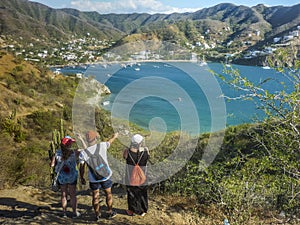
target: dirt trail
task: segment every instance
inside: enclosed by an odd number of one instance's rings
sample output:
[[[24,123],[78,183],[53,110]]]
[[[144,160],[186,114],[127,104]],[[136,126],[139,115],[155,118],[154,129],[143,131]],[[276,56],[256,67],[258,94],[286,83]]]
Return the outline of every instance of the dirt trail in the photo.
[[[167,224],[190,225],[209,224],[204,221],[200,221],[193,208],[190,201],[178,198],[170,204],[167,199],[162,196],[149,196],[149,211],[147,215],[143,217],[137,216],[130,217],[125,214],[127,204],[126,193],[123,188],[113,188],[114,208],[118,213],[116,217],[110,220],[105,217],[105,199],[102,194],[101,201],[103,219],[97,223],[94,220],[94,214],[91,205],[91,198],[90,191],[82,188],[78,192],[78,208],[81,214],[80,218],[73,219],[69,218],[62,218],[62,213],[60,203],[60,194],[52,192],[50,189],[38,189],[33,187],[21,186],[15,189],[8,189],[0,190],[0,224],[10,225],[13,224],[63,224],[110,224],[119,225],[130,224],[137,225],[142,224],[152,225]],[[71,216],[71,208],[68,204],[68,215]]]

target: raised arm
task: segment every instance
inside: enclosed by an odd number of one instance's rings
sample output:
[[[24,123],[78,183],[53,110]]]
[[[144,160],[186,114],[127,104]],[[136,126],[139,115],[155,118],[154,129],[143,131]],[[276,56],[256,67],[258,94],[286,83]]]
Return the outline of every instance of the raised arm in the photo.
[[[86,149],[88,146],[87,145],[80,134],[78,133],[76,133],[77,138],[81,141],[82,144],[84,149]]]
[[[111,139],[108,140],[109,143],[112,144],[118,136],[118,132],[116,132]]]

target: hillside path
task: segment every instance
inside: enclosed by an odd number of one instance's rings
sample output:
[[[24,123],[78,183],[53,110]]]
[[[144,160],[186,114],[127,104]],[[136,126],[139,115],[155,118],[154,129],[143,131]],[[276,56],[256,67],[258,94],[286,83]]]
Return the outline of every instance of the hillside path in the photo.
[[[177,197],[170,207],[170,202],[162,196],[151,196],[151,192],[149,199],[149,212],[144,217],[136,216],[131,217],[124,214],[127,207],[126,189],[118,187],[113,189],[114,208],[118,214],[115,218],[111,219],[105,218],[105,201],[104,194],[101,195],[101,204],[103,216],[102,220],[97,223],[94,219],[94,213],[91,204],[91,198],[90,191],[82,188],[78,192],[78,209],[81,213],[81,217],[75,219],[69,218],[63,218],[60,203],[60,192],[55,193],[48,189],[40,189],[28,186],[20,186],[14,189],[6,189],[0,190],[0,224],[10,225],[14,224],[30,224],[34,225],[41,224],[77,224],[81,225],[86,224],[108,224],[121,225],[130,224],[137,225],[141,224],[146,225],[172,224],[181,225],[206,224],[197,222],[195,213],[190,207],[187,201]],[[71,216],[71,208],[68,202],[68,215]]]

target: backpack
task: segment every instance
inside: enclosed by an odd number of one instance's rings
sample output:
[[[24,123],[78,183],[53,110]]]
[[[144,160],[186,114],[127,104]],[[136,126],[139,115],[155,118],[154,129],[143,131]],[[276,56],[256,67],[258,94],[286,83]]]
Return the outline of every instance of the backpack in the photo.
[[[97,144],[96,150],[94,154],[91,154],[86,148],[85,152],[88,156],[89,157],[87,161],[86,159],[86,164],[88,165],[89,169],[92,173],[94,177],[97,181],[104,181],[108,179],[111,174],[111,171],[109,167],[103,158],[100,154],[100,144]]]
[[[137,163],[136,162],[131,173],[130,180],[130,185],[133,186],[139,186],[145,183],[146,179],[145,173],[139,165],[139,163],[144,153],[144,150],[143,152]],[[128,151],[128,154],[134,163],[134,161],[132,157]]]
[[[64,184],[69,183],[69,184],[73,183],[77,180],[78,176],[78,171],[76,168],[76,160],[75,156],[72,156],[71,161],[67,160],[68,161],[65,161],[64,165],[61,170],[59,175],[58,180],[60,184]]]

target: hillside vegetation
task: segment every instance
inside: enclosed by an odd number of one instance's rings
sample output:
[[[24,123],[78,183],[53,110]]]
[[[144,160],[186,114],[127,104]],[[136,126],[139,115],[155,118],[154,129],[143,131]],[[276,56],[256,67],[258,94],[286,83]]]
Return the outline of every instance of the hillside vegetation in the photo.
[[[59,126],[61,118],[69,122],[71,115],[71,110],[72,98],[76,84],[75,79],[62,76],[54,76],[48,69],[42,68],[38,68],[24,61],[20,61],[11,55],[1,51],[0,62],[0,88],[1,92],[0,99],[1,106],[0,117],[0,139],[3,144],[2,148],[3,156],[0,163],[1,174],[0,177],[2,188],[8,185],[19,183],[28,183],[40,185],[48,182],[48,161],[47,157],[49,145],[49,140],[51,140],[51,133],[53,129]],[[66,129],[71,129],[67,125]]]
[[[44,47],[57,45],[61,42],[75,38],[83,38],[88,32],[93,38],[120,41],[130,35],[140,34],[152,37],[158,37],[164,41],[170,41],[184,45],[187,42],[194,44],[198,42],[204,44],[203,38],[206,39],[207,44],[212,45],[217,44],[225,48],[228,43],[233,42],[233,48],[241,47],[244,42],[248,44],[239,50],[249,47],[260,46],[267,43],[273,43],[273,38],[279,36],[288,35],[290,31],[295,30],[300,21],[300,4],[289,7],[279,6],[269,7],[262,5],[258,5],[253,7],[241,6],[228,3],[223,3],[209,8],[205,8],[193,13],[156,14],[152,15],[144,13],[122,14],[106,14],[102,15],[96,12],[83,12],[73,9],[54,9],[38,3],[25,0],[1,0],[0,7],[1,34],[12,38],[25,46],[31,42]]]
[[[186,210],[193,211],[198,218],[205,218],[211,221],[223,221],[219,218],[229,218],[232,224],[274,224],[275,220],[287,224],[299,224],[299,191],[300,185],[297,171],[299,159],[298,144],[297,134],[285,123],[272,120],[264,124],[243,125],[227,128],[221,149],[213,164],[204,169],[201,159],[209,138],[214,144],[214,138],[218,139],[218,133],[199,135],[198,144],[192,157],[185,167],[175,175],[160,183],[150,186],[152,195],[164,195],[169,205],[180,196],[187,201],[193,201],[193,206],[183,206]],[[2,51],[0,61],[1,66],[0,81],[1,94],[0,133],[0,139],[2,144],[0,164],[1,174],[1,188],[5,188],[18,185],[29,185],[46,189],[50,184],[49,157],[48,152],[53,130],[58,129],[64,120],[65,133],[72,135],[71,114],[72,101],[78,81],[73,77],[55,76],[49,71],[20,60]],[[152,163],[162,160],[172,153],[178,142],[180,135],[176,133],[169,133],[158,147],[152,150]],[[114,132],[110,124],[109,114],[101,109],[96,111],[95,119],[97,128],[103,140],[107,139]],[[118,142],[111,149],[112,154],[118,158],[122,158],[121,150],[124,146]],[[133,131],[147,135],[147,132],[133,125]],[[279,142],[274,142],[273,132],[282,135]]]
[[[273,37],[288,35],[290,31],[297,32],[300,21],[300,4],[288,7],[280,6],[270,7],[259,5],[253,7],[239,6],[228,3],[221,4],[192,13],[154,14],[109,14],[101,15],[96,12],[83,12],[72,9],[53,9],[41,4],[24,0],[0,0],[0,44],[2,48],[0,55],[0,139],[1,145],[0,172],[0,212],[0,223],[11,216],[8,223],[15,224],[14,218],[19,218],[17,206],[27,206],[28,211],[21,213],[21,223],[35,223],[34,219],[48,223],[54,220],[58,223],[66,222],[51,211],[58,212],[58,197],[48,190],[50,183],[49,155],[53,150],[49,145],[58,129],[73,136],[72,111],[73,101],[80,79],[75,76],[54,75],[45,65],[47,54],[52,65],[87,63],[92,56],[96,62],[111,48],[130,42],[153,40],[164,41],[184,47],[190,52],[194,46],[198,55],[205,55],[207,60],[224,60],[227,54],[233,53],[243,57],[244,51],[262,48],[267,44],[273,43]],[[258,107],[266,113],[266,119],[258,124],[245,124],[228,128],[223,131],[199,135],[194,153],[186,165],[173,176],[161,182],[150,186],[152,210],[146,222],[150,224],[171,224],[175,219],[185,224],[221,224],[224,218],[228,218],[231,225],[284,224],[300,224],[300,218],[300,126],[299,92],[300,88],[299,35],[283,48],[270,54],[266,62],[289,79],[294,86],[292,91],[288,91],[283,83],[283,89],[271,94],[261,86],[267,79],[256,85],[246,79],[237,71],[225,68],[226,76],[211,72],[233,87],[245,91],[244,95],[240,96],[243,100],[257,98],[260,103]],[[158,146],[151,150],[151,163],[166,162],[182,138],[179,150],[189,148],[188,138],[183,137],[177,132],[167,134]],[[109,112],[96,107],[95,114],[95,123],[102,140],[107,140],[114,132]],[[215,146],[223,132],[225,136],[219,152],[211,166],[205,167],[201,159],[206,149]],[[125,208],[124,186],[116,184],[116,200],[118,207]],[[118,159],[122,159],[123,144],[117,140],[109,151]],[[129,137],[132,133],[139,132],[146,136],[150,133],[130,123],[130,131],[119,129]],[[86,209],[91,202],[81,185],[81,209]],[[119,223],[145,224],[143,219],[135,218],[131,221],[121,216]],[[92,215],[89,210],[80,222],[85,225]],[[39,196],[36,203],[31,202],[36,198],[29,199],[28,196]],[[28,195],[19,195],[23,189]],[[32,204],[46,206],[35,208]],[[255,60],[266,60],[264,56]],[[28,220],[28,213],[34,218]],[[17,187],[9,193],[11,187]],[[38,192],[46,195],[41,197]]]

